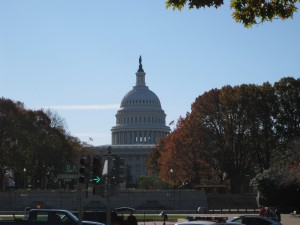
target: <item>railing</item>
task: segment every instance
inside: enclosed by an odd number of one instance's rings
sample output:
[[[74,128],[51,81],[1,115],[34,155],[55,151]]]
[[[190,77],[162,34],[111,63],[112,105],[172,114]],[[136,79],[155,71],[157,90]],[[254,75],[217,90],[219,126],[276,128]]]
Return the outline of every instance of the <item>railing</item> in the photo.
[[[255,214],[259,213],[259,209],[255,208],[256,209],[249,209],[245,208],[247,209],[210,209],[208,213],[217,213],[224,214],[222,213],[229,214],[233,213],[236,214],[250,214],[254,213]]]

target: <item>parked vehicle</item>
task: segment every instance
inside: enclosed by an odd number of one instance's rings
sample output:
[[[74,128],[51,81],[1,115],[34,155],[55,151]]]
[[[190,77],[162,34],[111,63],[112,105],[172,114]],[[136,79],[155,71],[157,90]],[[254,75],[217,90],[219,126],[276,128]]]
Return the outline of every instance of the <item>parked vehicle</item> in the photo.
[[[243,216],[240,216],[232,218],[227,220],[227,222],[236,222],[241,223],[247,225],[282,225],[282,224],[274,219],[267,217],[247,215]]]
[[[0,220],[0,225],[42,225],[46,224],[53,225],[77,225],[78,223],[78,219],[74,214],[69,211],[65,210],[53,209],[32,209],[27,212],[29,213],[28,214],[27,219],[18,219],[14,218],[14,220]],[[102,223],[95,222],[89,221],[82,221],[82,225],[105,225]]]
[[[111,211],[111,225],[124,225],[126,220],[126,218],[124,218],[123,213],[130,212],[134,212],[135,210],[135,209],[128,207],[118,207],[120,208],[116,208]],[[83,220],[93,221],[102,223],[106,224],[106,211],[92,210],[90,211],[84,211],[83,214]],[[74,213],[75,216],[79,215],[76,213]]]
[[[84,210],[82,219],[85,220],[92,221],[100,223],[106,224],[106,211],[102,211],[96,210],[98,211],[94,210],[96,211],[85,211]],[[112,211],[111,214],[111,225],[123,225],[121,218],[118,217],[116,213],[117,212]],[[76,216],[78,216],[78,213],[76,212],[72,213]]]
[[[187,219],[189,221],[209,221],[222,222],[226,222],[228,219],[228,217],[220,216],[198,216],[194,217],[188,216]]]
[[[176,225],[242,225],[244,224],[233,222],[219,222],[213,221],[204,220],[200,221],[192,221],[177,223],[174,224]]]

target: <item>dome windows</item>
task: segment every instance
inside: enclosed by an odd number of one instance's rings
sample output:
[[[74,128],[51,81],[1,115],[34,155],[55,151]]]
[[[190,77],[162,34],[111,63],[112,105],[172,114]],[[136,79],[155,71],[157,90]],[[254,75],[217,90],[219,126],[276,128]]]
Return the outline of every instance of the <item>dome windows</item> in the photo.
[[[145,106],[149,105],[151,106],[154,105],[160,105],[160,102],[158,102],[154,100],[129,100],[131,101],[126,101],[126,106],[142,105],[147,105]]]

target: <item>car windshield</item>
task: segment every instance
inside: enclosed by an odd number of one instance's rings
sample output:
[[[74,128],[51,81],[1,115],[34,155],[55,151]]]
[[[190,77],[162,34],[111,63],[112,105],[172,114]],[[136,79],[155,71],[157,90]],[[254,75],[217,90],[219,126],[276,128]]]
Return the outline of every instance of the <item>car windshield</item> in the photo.
[[[78,221],[78,216],[77,218],[74,214],[65,212],[65,216],[68,218],[69,218],[73,221],[79,222]]]

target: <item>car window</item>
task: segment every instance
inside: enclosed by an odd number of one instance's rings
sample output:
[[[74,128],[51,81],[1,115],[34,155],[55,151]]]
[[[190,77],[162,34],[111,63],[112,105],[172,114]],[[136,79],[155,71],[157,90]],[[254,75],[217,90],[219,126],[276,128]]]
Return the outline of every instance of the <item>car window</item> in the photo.
[[[36,218],[35,222],[40,222],[38,223],[43,222],[48,222],[48,213],[46,212],[37,212],[36,214]]]
[[[247,225],[269,225],[272,223],[270,222],[260,218],[248,218],[247,223]]]
[[[51,222],[56,223],[61,223],[62,222],[61,217],[58,213],[55,213],[52,215]]]
[[[69,215],[64,214],[66,213],[60,212],[59,213],[55,213],[61,218],[56,222],[66,223],[65,224],[72,222],[72,220],[69,216]]]
[[[232,220],[232,222],[241,223],[247,224],[244,222],[246,222],[245,219],[241,218],[237,218],[237,219]]]
[[[106,222],[106,211],[85,211],[87,212],[83,212],[83,220],[92,221],[103,223],[105,224]],[[112,225],[118,224],[122,222],[120,220],[115,212],[111,212],[111,219]]]

